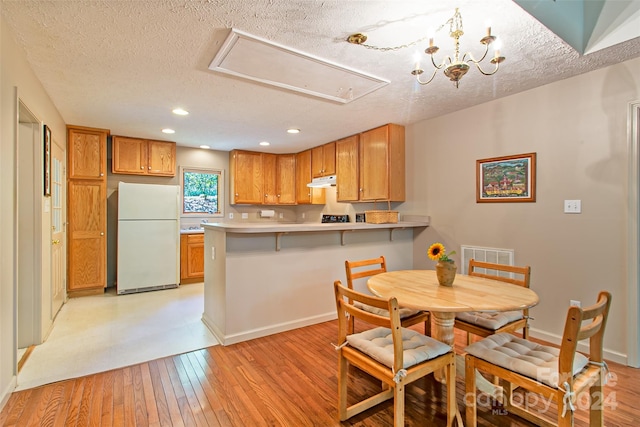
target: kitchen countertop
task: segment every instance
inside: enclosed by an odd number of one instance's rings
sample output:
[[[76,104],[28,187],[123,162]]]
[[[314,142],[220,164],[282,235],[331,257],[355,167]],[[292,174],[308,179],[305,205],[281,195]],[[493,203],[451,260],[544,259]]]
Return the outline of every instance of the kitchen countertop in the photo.
[[[207,229],[235,233],[278,233],[301,232],[343,231],[377,229],[386,229],[405,228],[426,227],[429,225],[429,221],[403,221],[393,224],[394,223],[377,224],[348,222],[350,223],[277,223],[273,222],[267,223],[208,223],[202,225]]]
[[[202,234],[204,233],[204,229],[202,228],[190,228],[186,229],[182,229],[180,230],[180,234]]]

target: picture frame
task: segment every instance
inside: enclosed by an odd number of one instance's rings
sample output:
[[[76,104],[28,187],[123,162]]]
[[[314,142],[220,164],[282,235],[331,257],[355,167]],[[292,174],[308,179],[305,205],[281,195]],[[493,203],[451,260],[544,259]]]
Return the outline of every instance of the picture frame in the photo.
[[[51,131],[48,126],[44,125],[43,140],[44,165],[43,176],[44,196],[51,196]]]
[[[476,160],[476,203],[511,202],[536,202],[536,152]]]

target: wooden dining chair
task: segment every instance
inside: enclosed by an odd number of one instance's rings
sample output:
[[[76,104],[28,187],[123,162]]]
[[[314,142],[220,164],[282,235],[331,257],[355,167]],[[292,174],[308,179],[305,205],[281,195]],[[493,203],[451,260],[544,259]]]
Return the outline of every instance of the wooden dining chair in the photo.
[[[472,374],[477,370],[498,377],[518,386],[554,401],[557,405],[557,424],[550,423],[534,412],[513,404],[508,387],[504,387],[503,405],[506,410],[541,426],[573,426],[575,405],[578,401],[582,402],[581,396],[588,388],[590,396],[590,426],[603,426],[603,409],[605,397],[602,393],[605,380],[606,365],[603,359],[603,338],[611,301],[611,294],[605,291],[601,291],[595,304],[584,309],[576,306],[571,306],[568,310],[560,349],[541,345],[508,333],[497,334],[483,339],[467,347],[465,359],[466,387],[466,427],[475,427],[477,422],[476,391],[476,377]],[[576,351],[578,342],[589,339],[589,358]]]
[[[467,335],[467,344],[471,344],[471,334],[485,337],[496,333],[509,332],[514,332],[521,329],[523,338],[528,338],[529,326],[529,309],[501,312],[464,312],[456,313],[455,324],[456,328],[466,331]],[[513,266],[483,262],[470,259],[468,271],[468,275],[497,280],[528,288],[530,284],[530,274],[531,270],[529,266]],[[500,275],[501,272],[515,274],[515,277]],[[490,275],[489,270],[496,273]],[[484,268],[484,272],[477,271]]]
[[[396,298],[384,299],[354,291],[342,285],[340,281],[334,281],[334,288],[338,318],[338,343],[336,347],[339,361],[338,374],[338,400],[340,421],[344,421],[389,399],[394,399],[394,427],[404,427],[405,386],[440,369],[445,370],[447,402],[447,426],[451,426],[455,417],[461,424],[461,420],[456,403],[456,385],[455,354],[450,346],[411,329],[401,327],[398,304]],[[381,392],[348,406],[348,386],[349,364],[380,380],[382,384]],[[378,327],[355,334],[349,332],[349,320],[353,316]],[[386,315],[376,314],[362,309],[358,303],[384,310]]]
[[[346,260],[345,265],[347,284],[348,288],[354,290],[354,280],[370,277],[387,271],[384,255],[377,258],[355,261]],[[431,336],[431,324],[430,313],[427,311],[416,310],[407,308],[401,308],[400,313],[401,323],[402,327],[408,327],[419,323],[424,322],[425,331],[425,335]],[[362,306],[363,309],[369,311],[385,316],[388,314],[383,309],[381,311],[372,307]],[[354,318],[350,319],[349,330],[351,334],[354,330]]]

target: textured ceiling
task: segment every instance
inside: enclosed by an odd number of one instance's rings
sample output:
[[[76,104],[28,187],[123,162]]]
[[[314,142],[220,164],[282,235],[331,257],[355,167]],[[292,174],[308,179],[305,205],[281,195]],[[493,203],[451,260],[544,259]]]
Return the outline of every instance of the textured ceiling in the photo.
[[[111,129],[112,134],[171,140],[183,146],[207,145],[220,150],[239,148],[276,152],[295,152],[390,122],[407,125],[640,56],[637,13],[633,33],[619,43],[584,56],[510,0],[407,1],[349,0],[126,0],[76,0],[70,1],[2,0],[2,14],[19,44],[25,49],[28,61],[67,123]],[[390,84],[346,105],[212,71],[207,69],[232,27],[335,63],[389,80]],[[487,78],[472,68],[457,88],[441,73],[427,86],[418,86],[411,74],[415,52],[424,50],[424,45],[393,51],[377,51],[346,43],[346,36],[357,31],[368,33],[368,44],[383,46],[399,46],[424,36],[429,27],[437,28],[452,16],[456,6],[462,12],[465,35],[461,38],[461,50],[480,55],[479,39],[485,35],[485,22],[491,19],[493,32],[503,40],[502,54],[507,58],[496,75]],[[451,52],[452,44],[446,28],[435,35],[442,52]],[[192,114],[181,118],[170,113],[175,106],[187,109]],[[609,16],[608,24],[618,27],[625,23],[619,16]],[[299,135],[289,135],[284,131],[291,126],[303,130]],[[168,136],[159,131],[167,126],[175,129],[177,134]],[[272,144],[266,150],[257,144],[264,139]],[[558,5],[572,0],[557,0]],[[598,24],[599,32],[607,23]]]

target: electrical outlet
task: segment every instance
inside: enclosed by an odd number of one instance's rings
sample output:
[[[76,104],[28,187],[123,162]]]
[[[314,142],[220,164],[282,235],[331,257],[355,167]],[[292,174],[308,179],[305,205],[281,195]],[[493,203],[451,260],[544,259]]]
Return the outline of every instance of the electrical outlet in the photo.
[[[582,307],[581,306],[581,302],[577,300],[570,300],[570,306]]]
[[[279,213],[279,219],[283,219],[284,216],[283,213]]]
[[[248,219],[248,213],[243,213],[242,214],[241,213],[242,219]]]
[[[572,213],[577,214],[581,213],[581,200],[564,200],[564,213]]]
[[[229,213],[228,216],[229,219],[233,219],[234,218],[234,214],[233,213]]]
[[[302,213],[301,215],[302,219],[305,219],[305,213]]]
[[[213,245],[211,248],[211,259],[214,260],[215,260],[215,248]]]

